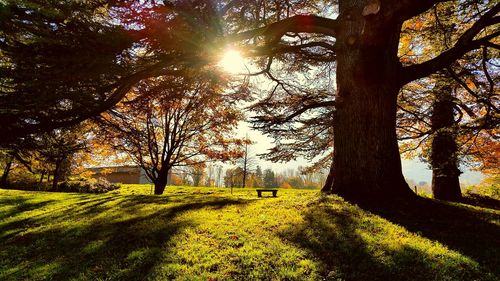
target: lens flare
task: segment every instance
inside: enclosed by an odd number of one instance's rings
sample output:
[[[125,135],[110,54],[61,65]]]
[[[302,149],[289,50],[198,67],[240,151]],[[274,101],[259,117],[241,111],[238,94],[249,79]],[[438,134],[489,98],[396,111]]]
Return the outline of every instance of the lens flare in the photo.
[[[231,49],[227,49],[229,50],[226,50],[218,64],[225,71],[232,74],[236,74],[245,72],[246,68],[245,62],[243,58],[239,52],[235,50]]]

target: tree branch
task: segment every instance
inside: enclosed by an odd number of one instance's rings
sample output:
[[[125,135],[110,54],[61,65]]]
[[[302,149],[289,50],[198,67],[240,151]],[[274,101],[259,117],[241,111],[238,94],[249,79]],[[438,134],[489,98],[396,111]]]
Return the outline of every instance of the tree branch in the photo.
[[[500,35],[500,31],[497,31],[491,34],[475,40],[474,39],[485,27],[497,24],[500,22],[500,17],[496,17],[496,14],[500,12],[500,2],[487,12],[465,32],[461,36],[453,47],[434,58],[420,64],[404,67],[401,80],[402,85],[406,84],[412,81],[429,75],[448,66],[453,62],[458,59],[466,53],[472,50],[477,49],[489,43],[489,40],[494,38]]]
[[[419,1],[411,0],[395,0],[390,3],[392,9],[387,9],[391,12],[396,15],[402,22],[419,15],[430,9],[433,6],[438,3],[452,1],[450,0],[417,0]]]
[[[271,24],[263,27],[234,34],[229,35],[225,38],[226,42],[235,42],[250,39],[261,36],[265,37],[267,41],[277,41],[284,35],[289,32],[302,33],[300,32],[321,34],[334,37],[336,34],[337,20],[311,15],[296,15]]]

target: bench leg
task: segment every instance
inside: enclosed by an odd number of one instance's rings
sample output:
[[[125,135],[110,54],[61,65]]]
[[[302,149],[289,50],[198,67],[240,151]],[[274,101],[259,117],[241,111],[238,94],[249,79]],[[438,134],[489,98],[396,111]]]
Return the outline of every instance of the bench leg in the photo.
[[[276,197],[277,196],[277,192],[273,191],[272,194],[273,192],[273,197]]]
[[[258,195],[258,197],[262,197],[262,196],[261,192],[257,191]]]

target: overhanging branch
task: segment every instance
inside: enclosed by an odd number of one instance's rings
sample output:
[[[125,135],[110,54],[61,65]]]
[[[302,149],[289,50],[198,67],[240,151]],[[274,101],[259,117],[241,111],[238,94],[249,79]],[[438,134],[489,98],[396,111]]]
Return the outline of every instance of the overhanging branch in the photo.
[[[336,36],[336,32],[337,20],[311,15],[297,15],[263,27],[234,34],[228,35],[225,39],[227,43],[251,39],[257,37],[263,37],[268,41],[274,42],[280,39],[285,34],[289,32],[300,33],[312,33],[321,34],[334,37]]]
[[[453,62],[461,57],[466,53],[472,50],[481,48],[490,44],[489,40],[497,37],[500,35],[500,31],[497,31],[491,34],[475,40],[473,39],[486,27],[500,23],[500,17],[496,16],[500,11],[500,3],[497,4],[487,12],[475,23],[466,31],[461,36],[453,47],[434,58],[425,62],[403,68],[403,72],[401,80],[401,84],[403,85],[420,78],[425,77],[448,66]]]

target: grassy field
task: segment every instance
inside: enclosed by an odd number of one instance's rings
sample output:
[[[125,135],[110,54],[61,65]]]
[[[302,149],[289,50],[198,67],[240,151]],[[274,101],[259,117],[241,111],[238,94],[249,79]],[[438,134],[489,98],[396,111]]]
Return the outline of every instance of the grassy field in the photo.
[[[0,280],[500,280],[500,211],[460,204],[445,204],[425,198],[414,204],[397,206],[398,211],[372,208],[368,212],[335,196],[320,196],[317,191],[293,190],[280,190],[277,198],[258,198],[253,189],[236,189],[232,196],[227,189],[180,187],[168,187],[164,196],[149,196],[149,186],[129,185],[115,191],[101,195],[0,190]]]

